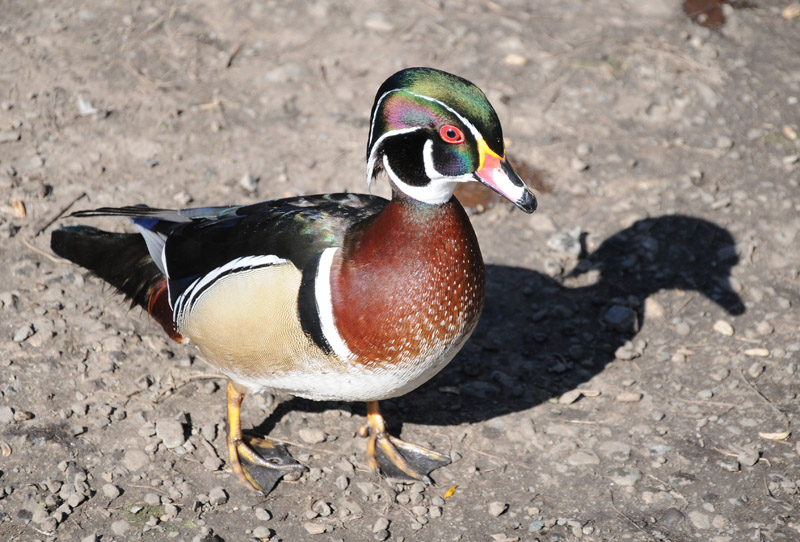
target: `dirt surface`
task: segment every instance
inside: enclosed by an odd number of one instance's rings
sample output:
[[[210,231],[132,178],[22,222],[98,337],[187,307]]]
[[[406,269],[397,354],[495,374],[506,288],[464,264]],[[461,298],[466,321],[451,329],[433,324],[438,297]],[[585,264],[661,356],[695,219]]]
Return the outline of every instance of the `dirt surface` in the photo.
[[[171,540],[472,541],[651,540],[732,542],[799,540],[800,244],[800,22],[783,1],[757,1],[724,6],[725,25],[713,31],[689,21],[679,2],[525,1],[366,3],[247,1],[134,2],[1,0],[0,5],[0,421],[0,540]],[[295,444],[290,451],[311,470],[296,481],[282,483],[266,500],[244,489],[227,468],[224,384],[191,348],[171,343],[157,326],[76,267],[49,254],[49,234],[71,210],[142,202],[165,207],[252,202],[297,194],[365,189],[364,158],[370,108],[377,87],[394,70],[427,64],[465,76],[485,90],[499,112],[512,160],[530,172],[541,171],[552,192],[539,194],[539,210],[529,217],[503,203],[473,218],[488,267],[488,304],[475,336],[451,365],[421,389],[382,406],[395,434],[452,454],[454,464],[434,472],[433,487],[381,480],[366,470],[365,441],[355,434],[366,413],[362,404],[316,403],[279,395],[247,398],[243,425]],[[126,223],[97,220],[96,225],[122,231]]]

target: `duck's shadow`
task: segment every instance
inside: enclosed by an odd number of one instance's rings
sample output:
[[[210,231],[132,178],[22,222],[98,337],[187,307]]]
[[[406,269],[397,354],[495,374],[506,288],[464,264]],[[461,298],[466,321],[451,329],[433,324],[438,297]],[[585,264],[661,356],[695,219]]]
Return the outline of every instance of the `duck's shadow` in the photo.
[[[733,315],[744,313],[744,305],[729,283],[731,270],[738,260],[734,239],[726,229],[702,219],[677,215],[643,219],[610,237],[593,253],[583,254],[576,268],[559,280],[528,269],[491,265],[487,269],[487,299],[482,319],[471,340],[449,366],[421,388],[403,397],[380,403],[393,432],[397,433],[399,422],[444,425],[478,422],[530,408],[574,388],[601,372],[615,357],[616,349],[633,339],[644,324],[644,300],[656,292],[665,290],[698,291]],[[363,405],[311,401],[295,398],[280,403],[273,414],[255,431],[267,435],[275,423],[290,411],[320,412],[332,408],[347,408],[364,415]],[[583,284],[572,288],[564,284],[570,282]]]

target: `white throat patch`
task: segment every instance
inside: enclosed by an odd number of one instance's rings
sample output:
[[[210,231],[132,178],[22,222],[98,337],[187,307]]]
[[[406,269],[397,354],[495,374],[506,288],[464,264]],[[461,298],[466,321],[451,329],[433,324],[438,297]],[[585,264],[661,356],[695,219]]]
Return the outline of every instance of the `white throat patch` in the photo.
[[[446,176],[436,170],[433,159],[433,141],[429,139],[423,146],[423,160],[426,175],[430,180],[426,186],[412,186],[402,181],[392,169],[387,156],[383,156],[383,166],[394,185],[403,193],[415,200],[430,204],[442,204],[449,201],[457,184],[474,180],[471,174],[467,174],[459,176]]]

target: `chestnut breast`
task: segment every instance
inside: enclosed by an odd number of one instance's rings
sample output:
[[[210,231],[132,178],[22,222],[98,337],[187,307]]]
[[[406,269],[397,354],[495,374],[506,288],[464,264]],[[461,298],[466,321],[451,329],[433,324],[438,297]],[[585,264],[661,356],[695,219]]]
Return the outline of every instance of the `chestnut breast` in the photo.
[[[467,216],[460,204],[454,198],[441,206],[422,205],[395,199],[344,246],[332,270],[332,303],[337,329],[358,363],[369,365],[408,363],[434,363],[442,356],[452,357],[475,327],[483,307],[485,292],[485,270],[477,239]]]

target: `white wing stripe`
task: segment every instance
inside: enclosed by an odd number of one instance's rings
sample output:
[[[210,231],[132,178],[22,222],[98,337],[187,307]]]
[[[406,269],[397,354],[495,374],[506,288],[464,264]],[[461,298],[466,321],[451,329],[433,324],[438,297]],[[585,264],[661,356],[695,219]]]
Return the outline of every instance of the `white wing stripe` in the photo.
[[[259,255],[242,257],[232,260],[224,265],[214,269],[194,281],[177,299],[174,313],[176,322],[182,321],[203,293],[216,281],[223,277],[231,274],[259,268],[287,263],[287,261],[274,255]]]

